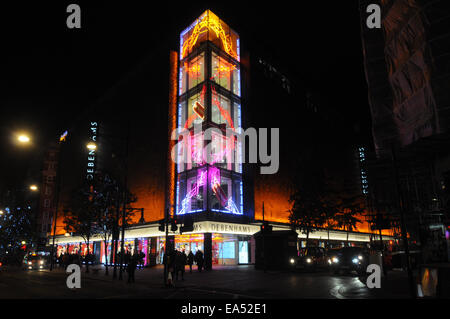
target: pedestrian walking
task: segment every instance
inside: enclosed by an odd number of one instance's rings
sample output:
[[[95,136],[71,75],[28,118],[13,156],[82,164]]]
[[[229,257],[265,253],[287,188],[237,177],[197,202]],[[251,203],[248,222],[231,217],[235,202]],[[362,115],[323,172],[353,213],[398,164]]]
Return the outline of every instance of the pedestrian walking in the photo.
[[[124,264],[127,266],[131,259],[131,254],[129,250],[125,253],[124,258]]]
[[[187,261],[187,257],[184,251],[177,251],[176,254],[175,264],[176,270],[176,280],[178,280],[178,276],[181,271],[181,278],[184,282],[184,278],[185,266]]]
[[[140,250],[138,256],[138,265],[141,267],[143,267],[145,263],[145,260],[144,259],[146,255],[144,255],[146,254],[141,251],[143,250]]]
[[[130,259],[128,263],[127,269],[128,275],[128,283],[135,282],[135,273],[138,261],[136,255],[133,255]]]
[[[201,250],[197,250],[196,254],[195,255],[195,260],[198,267],[198,271],[201,272],[203,267],[204,259],[203,254]]]
[[[194,255],[192,251],[193,250],[191,250],[188,255],[187,258],[187,264],[188,264],[190,269],[190,273],[192,273],[192,267],[194,260]]]
[[[164,257],[163,262],[164,263],[167,270],[167,277],[166,284],[171,287],[174,287],[173,280],[173,279],[175,275],[175,255],[173,251],[172,252],[168,251],[170,252],[164,253]]]

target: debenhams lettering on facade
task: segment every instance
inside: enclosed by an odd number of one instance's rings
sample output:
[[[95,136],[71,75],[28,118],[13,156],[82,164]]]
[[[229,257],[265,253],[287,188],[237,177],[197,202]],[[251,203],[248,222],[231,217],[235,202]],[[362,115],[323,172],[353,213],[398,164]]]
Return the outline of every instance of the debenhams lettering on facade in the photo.
[[[206,222],[201,222],[199,223],[195,223],[194,226],[194,232],[210,232],[231,233],[252,234],[258,231],[249,226],[245,225],[231,224],[216,223]]]
[[[86,177],[88,180],[92,180],[94,177],[95,169],[96,155],[96,151],[95,149],[91,149],[88,151]],[[97,131],[98,123],[96,122],[91,122],[90,124],[89,137],[92,142],[97,142]]]

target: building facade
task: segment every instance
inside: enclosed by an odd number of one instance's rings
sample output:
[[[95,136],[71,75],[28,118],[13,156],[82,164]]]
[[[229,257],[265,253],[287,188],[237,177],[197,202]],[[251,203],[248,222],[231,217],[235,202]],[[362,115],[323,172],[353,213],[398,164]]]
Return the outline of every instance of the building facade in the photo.
[[[182,225],[188,216],[195,222],[193,230],[180,233],[180,226],[176,232],[169,229],[169,239],[176,249],[187,252],[200,250],[204,252],[206,269],[219,265],[252,264],[255,260],[255,244],[253,235],[260,230],[261,221],[255,220],[255,207],[265,200],[266,218],[272,222],[273,230],[289,230],[290,226],[285,215],[288,207],[288,191],[283,188],[287,183],[272,182],[273,188],[263,188],[268,192],[263,192],[255,186],[255,191],[261,200],[256,206],[253,194],[253,186],[246,183],[249,174],[242,160],[243,152],[239,137],[240,130],[244,125],[242,114],[246,113],[241,80],[240,36],[211,11],[207,10],[180,34],[180,45],[178,54],[171,54],[171,73],[169,79],[171,93],[169,101],[169,124],[168,181],[163,185],[160,179],[150,179],[164,169],[160,159],[156,161],[159,166],[143,161],[142,157],[137,161],[133,160],[135,149],[130,145],[129,185],[131,192],[137,193],[139,207],[145,207],[145,223],[132,225],[124,231],[124,250],[132,252],[141,251],[145,253],[145,265],[153,265],[162,263],[166,239],[165,232],[160,230],[159,226],[165,210]],[[374,238],[372,234],[329,230],[318,230],[309,236],[323,247],[328,240],[341,245],[348,240],[354,243],[367,244]],[[56,239],[58,254],[80,252],[84,255],[88,249],[82,238],[74,234],[59,234]],[[115,262],[109,243],[107,252],[101,237],[93,236],[90,248],[101,262],[106,262],[105,255],[112,256],[109,262]],[[283,76],[281,80],[282,91],[290,92],[289,81]],[[145,203],[147,197],[159,202],[156,208]],[[143,182],[137,188],[138,183],[133,183],[134,175],[138,175]],[[306,235],[299,233],[299,245],[303,245]],[[165,189],[165,208],[160,205],[164,196],[160,189]],[[282,193],[283,197],[269,196],[272,189],[277,194]],[[257,181],[263,186],[268,184],[264,177]],[[267,68],[267,63],[261,60],[259,64]],[[133,140],[142,134],[132,134]],[[97,155],[103,152],[105,148],[100,148]],[[277,207],[277,201],[283,204]]]
[[[39,189],[40,191],[39,212],[36,224],[39,237],[44,238],[51,232],[56,208],[56,183],[58,160],[60,150],[57,144],[51,144],[45,153],[42,170],[42,181]]]

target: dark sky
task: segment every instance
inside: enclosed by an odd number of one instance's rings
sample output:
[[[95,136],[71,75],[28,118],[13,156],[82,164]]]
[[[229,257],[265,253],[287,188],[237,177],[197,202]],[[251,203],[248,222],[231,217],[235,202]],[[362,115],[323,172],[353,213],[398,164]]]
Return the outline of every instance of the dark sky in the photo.
[[[370,139],[370,125],[367,92],[362,63],[359,17],[357,1],[326,2],[320,1],[290,2],[255,2],[233,1],[158,2],[158,7],[152,2],[75,1],[81,6],[82,28],[69,30],[66,26],[66,8],[72,1],[53,3],[31,1],[12,5],[2,5],[0,21],[1,56],[0,69],[0,126],[1,138],[0,182],[13,181],[19,185],[25,177],[25,173],[30,164],[36,163],[36,155],[40,146],[69,126],[76,117],[93,107],[98,99],[110,90],[143,60],[154,57],[155,72],[152,81],[159,82],[162,73],[167,72],[168,49],[178,49],[179,33],[206,9],[210,9],[240,34],[242,47],[241,51],[248,50],[254,55],[263,57],[289,78],[295,89],[302,90],[306,88],[319,92],[322,108],[338,110],[343,127],[361,126],[363,139]],[[34,147],[29,149],[19,148],[12,143],[12,134],[20,130],[27,130],[35,139]],[[168,94],[165,90],[161,95],[164,100]],[[163,62],[158,60],[167,56]]]

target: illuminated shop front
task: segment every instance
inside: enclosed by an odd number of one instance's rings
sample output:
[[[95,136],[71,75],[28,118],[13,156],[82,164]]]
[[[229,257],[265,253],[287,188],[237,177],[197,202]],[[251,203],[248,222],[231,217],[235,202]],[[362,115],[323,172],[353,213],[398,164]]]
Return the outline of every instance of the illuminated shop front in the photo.
[[[259,230],[259,225],[234,224],[221,222],[202,221],[195,224],[195,228],[193,232],[181,234],[172,234],[176,249],[183,251],[187,254],[191,251],[195,254],[199,250],[205,253],[205,236],[211,235],[211,245],[212,265],[228,265],[249,264],[254,262],[254,247],[252,235]],[[159,231],[157,222],[138,227],[131,227],[125,231],[125,238],[124,247],[125,253],[129,252],[133,255],[136,251],[145,253],[144,266],[162,264],[165,244],[165,233]],[[77,236],[57,236],[56,241],[58,249],[58,257],[63,253],[75,254],[81,251],[87,251],[81,237]],[[102,263],[106,263],[105,248],[104,242],[100,237],[94,236],[90,245],[91,252],[96,256],[96,261]],[[114,254],[111,255],[112,243],[108,242],[108,264],[115,264]],[[122,243],[119,240],[119,252]]]
[[[194,254],[198,249],[206,252],[205,246],[207,237],[211,235],[211,265],[228,265],[253,264],[255,260],[255,247],[253,235],[260,230],[260,223],[254,223],[246,224],[209,221],[201,221],[195,223],[193,232],[180,234],[169,233],[174,240],[175,248],[188,254],[191,250]],[[144,265],[149,266],[162,264],[165,241],[165,233],[158,230],[159,224],[155,222],[144,225],[129,227],[125,232],[125,241],[124,249],[132,254],[141,251],[145,254]],[[309,239],[311,243],[324,248],[327,242],[332,243],[334,247],[340,247],[347,244],[347,239],[351,245],[363,246],[380,239],[376,234],[352,232],[348,234],[344,231],[334,230],[318,230],[310,234]],[[80,236],[57,236],[56,241],[58,248],[58,256],[63,252],[73,253],[88,251]],[[101,238],[93,236],[90,248],[96,257],[97,262],[106,263],[104,244]],[[273,224],[273,231],[290,230],[289,224],[280,224]],[[305,246],[306,235],[298,232],[298,249]],[[114,264],[114,256],[110,257],[112,244],[108,242],[108,264]],[[395,239],[390,236],[382,236],[385,241]],[[119,240],[119,251],[121,246]]]

